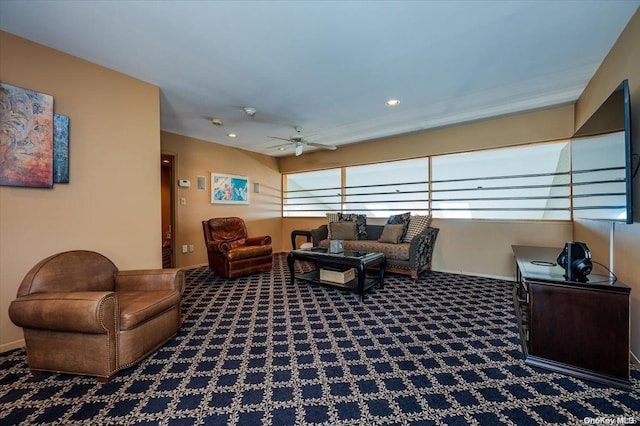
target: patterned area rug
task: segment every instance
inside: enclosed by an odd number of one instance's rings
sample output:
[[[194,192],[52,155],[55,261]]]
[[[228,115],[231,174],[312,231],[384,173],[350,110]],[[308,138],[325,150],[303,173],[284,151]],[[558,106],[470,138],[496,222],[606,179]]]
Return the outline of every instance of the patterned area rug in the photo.
[[[284,256],[276,255],[273,271],[233,280],[216,277],[206,267],[189,271],[183,305],[184,325],[178,336],[140,364],[124,371],[107,385],[90,378],[56,374],[30,376],[23,349],[0,354],[0,424],[127,424],[286,425],[301,424],[352,425],[458,425],[470,424],[493,425],[585,424],[592,419],[608,419],[622,425],[640,421],[640,373],[632,369],[634,391],[627,392],[532,368],[523,363],[511,296],[512,282],[442,273],[425,274],[415,283],[403,276],[388,275],[384,288],[373,288],[361,303],[359,296],[332,288],[300,282],[291,286]]]

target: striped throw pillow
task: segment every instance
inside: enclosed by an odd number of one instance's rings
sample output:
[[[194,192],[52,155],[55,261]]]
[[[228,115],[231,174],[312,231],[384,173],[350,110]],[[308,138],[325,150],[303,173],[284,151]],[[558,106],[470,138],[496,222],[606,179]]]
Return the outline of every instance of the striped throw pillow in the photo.
[[[338,212],[331,212],[326,214],[328,224],[332,223],[333,222],[340,222]],[[327,239],[332,239],[331,227],[329,225],[328,227],[328,234]]]
[[[406,243],[410,242],[414,237],[423,232],[430,226],[432,219],[431,214],[426,216],[411,216],[408,227],[407,231],[402,241]]]

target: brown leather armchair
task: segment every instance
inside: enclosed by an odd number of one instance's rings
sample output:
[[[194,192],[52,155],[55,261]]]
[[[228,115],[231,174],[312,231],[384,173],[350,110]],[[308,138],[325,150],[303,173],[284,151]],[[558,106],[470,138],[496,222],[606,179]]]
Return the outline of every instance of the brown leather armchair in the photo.
[[[225,218],[213,218],[202,222],[205,242],[207,249],[209,266],[215,273],[228,278],[259,272],[272,270],[272,249],[270,236],[248,237],[245,223],[242,218],[234,217]]]
[[[99,381],[106,382],[120,370],[134,365],[176,335],[181,325],[181,299],[184,288],[184,271],[177,269],[120,271],[108,258],[96,252],[77,250],[56,254],[41,261],[28,272],[18,290],[17,298],[9,305],[9,316],[16,325],[23,327],[29,367],[33,373],[44,371],[96,376]]]

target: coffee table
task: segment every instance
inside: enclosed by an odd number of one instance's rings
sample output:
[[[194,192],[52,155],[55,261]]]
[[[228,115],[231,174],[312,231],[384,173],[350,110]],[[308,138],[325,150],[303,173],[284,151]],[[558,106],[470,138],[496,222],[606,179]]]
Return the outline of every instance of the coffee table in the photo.
[[[294,250],[289,253],[287,257],[287,262],[290,270],[291,284],[293,285],[296,279],[314,283],[342,288],[354,291],[359,294],[362,301],[366,291],[378,284],[382,287],[384,284],[384,276],[387,262],[386,257],[383,253],[346,250],[342,253],[330,253],[328,248],[314,247],[310,249],[300,250]],[[320,275],[319,271],[322,266],[337,267],[355,268],[356,274],[356,278],[343,284],[341,283],[320,280]],[[316,269],[309,272],[296,275],[294,265],[296,260],[312,262],[316,264]],[[377,276],[371,277],[366,277],[366,270],[377,265],[379,269]]]

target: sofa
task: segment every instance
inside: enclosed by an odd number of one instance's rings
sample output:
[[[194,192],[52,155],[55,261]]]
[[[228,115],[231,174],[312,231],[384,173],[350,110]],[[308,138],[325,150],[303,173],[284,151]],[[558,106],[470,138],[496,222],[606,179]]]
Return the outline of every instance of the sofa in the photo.
[[[37,263],[26,275],[18,289],[17,298],[10,303],[9,315],[14,324],[23,328],[29,367],[32,373],[53,372],[94,376],[101,382],[109,381],[117,372],[138,363],[176,335],[181,325],[181,300],[185,282],[185,273],[178,269],[162,269],[121,271],[106,257],[96,252],[81,250],[74,250],[56,254]]]
[[[386,237],[390,228],[396,227],[398,235],[402,236],[402,226],[406,235],[406,225],[390,223],[383,225],[366,224],[362,223],[355,225],[356,229],[355,239],[343,233],[336,234],[333,238],[329,238],[330,227],[335,224],[330,221],[311,231],[313,246],[329,248],[331,239],[338,239],[343,241],[344,249],[372,252],[380,252],[386,255],[387,261],[386,271],[408,275],[416,282],[421,273],[431,270],[432,256],[439,229],[430,226],[430,217],[428,224],[416,234],[410,238],[392,238]],[[388,220],[393,222],[393,217]],[[344,222],[351,222],[349,219]]]

